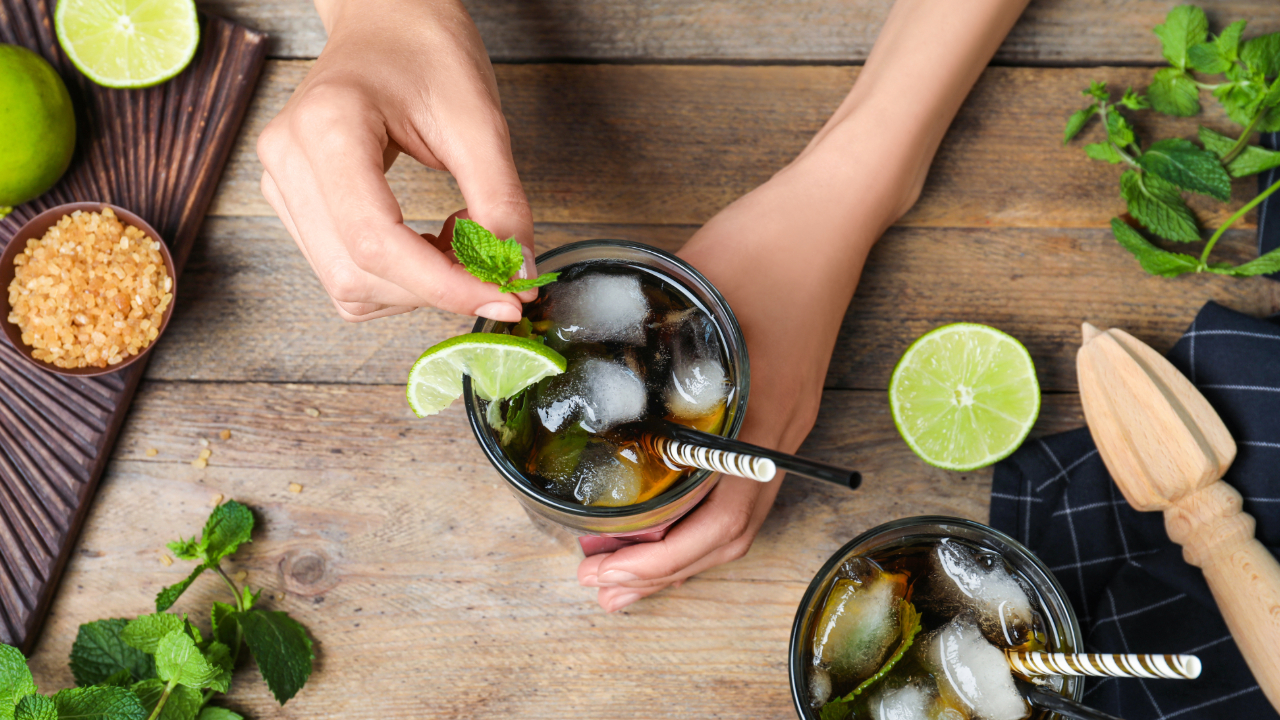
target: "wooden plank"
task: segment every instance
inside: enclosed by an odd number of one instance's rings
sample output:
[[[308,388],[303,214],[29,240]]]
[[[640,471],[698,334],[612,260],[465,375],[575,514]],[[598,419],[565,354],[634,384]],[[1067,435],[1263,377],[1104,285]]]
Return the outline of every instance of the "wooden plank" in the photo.
[[[598,62],[679,61],[848,63],[865,61],[893,0],[706,0],[694,3],[671,0],[628,1],[608,0],[545,0],[536,4],[514,0],[465,0],[492,57],[499,62],[524,62],[572,59]],[[1131,0],[1120,6],[1100,0],[1034,0],[995,57],[997,62],[1016,65],[1147,64],[1159,61],[1159,46],[1150,29],[1162,21],[1172,4],[1159,0]],[[327,37],[310,0],[201,0],[200,7],[272,34],[272,54],[277,57],[314,58],[322,49]],[[1250,34],[1280,31],[1280,23],[1269,0],[1231,0],[1205,3],[1215,30],[1236,19],[1250,19]]]
[[[1263,315],[1280,311],[1280,285],[1262,278],[1241,280],[1205,275],[1169,280],[1147,276],[1105,230],[894,228],[875,248],[840,334],[827,382],[833,388],[885,389],[894,364],[913,338],[942,323],[965,320],[1000,326],[1026,343],[1037,363],[1045,390],[1066,392],[1075,388],[1074,356],[1081,320],[1123,327],[1163,351],[1187,328],[1201,304],[1211,298],[1244,312]],[[415,358],[429,345],[470,329],[470,319],[432,310],[352,325],[339,320],[300,253],[275,218],[209,218],[178,293],[178,310],[148,370],[148,378],[169,380],[374,383],[401,383]],[[687,226],[573,225],[539,225],[538,251],[572,241],[600,237],[637,240],[675,251],[695,229]],[[1228,234],[1221,244],[1224,259],[1243,261],[1252,251],[1252,240],[1244,232]],[[438,230],[438,223],[413,223],[419,231]]]
[[[65,662],[79,622],[147,612],[158,589],[186,575],[187,563],[160,564],[163,543],[200,527],[215,493],[238,499],[256,508],[260,530],[231,564],[271,594],[266,603],[301,618],[318,641],[319,671],[305,690],[280,711],[251,671],[239,674],[229,703],[252,717],[421,717],[624,718],[655,717],[790,718],[785,665],[787,637],[796,605],[812,575],[833,551],[862,530],[896,517],[932,512],[986,519],[990,474],[936,471],[915,459],[897,436],[881,393],[830,392],[805,453],[861,468],[866,482],[856,493],[802,479],[789,479],[751,554],[613,617],[604,615],[575,580],[576,559],[533,528],[477,447],[457,406],[428,422],[412,418],[397,386],[365,386],[148,382],[143,385],[31,666],[45,690],[71,684]],[[1081,422],[1076,396],[1049,396],[1039,432],[1058,431]],[[216,579],[199,581],[175,609],[195,612],[225,593]],[[202,437],[211,440],[212,457],[204,471],[191,467]],[[306,486],[299,495],[286,491],[290,481]],[[233,431],[227,442],[216,438],[222,428]]]
[[[794,67],[507,65],[496,68],[518,167],[538,221],[564,223],[700,224],[788,163],[823,123],[849,89],[858,68]],[[1078,92],[1097,77],[1119,88],[1145,86],[1150,70],[1110,68],[1060,69],[992,68],[985,73],[944,140],[921,199],[901,224],[921,227],[1104,227],[1123,207],[1118,194],[1119,168],[1086,159],[1079,146],[1062,148],[1061,133],[1066,118],[1084,103]],[[310,67],[310,61],[273,61],[268,66],[211,212],[218,215],[273,215],[258,189],[262,172],[253,147],[262,128],[274,117]],[[464,205],[452,178],[402,156],[388,175],[407,218],[440,220]],[[1143,115],[1141,137],[1194,136],[1197,120]],[[1211,227],[1230,213],[1213,200],[1192,199]],[[1257,193],[1253,179],[1236,182],[1237,204]],[[1214,110],[1201,122],[1227,129],[1220,112]]]

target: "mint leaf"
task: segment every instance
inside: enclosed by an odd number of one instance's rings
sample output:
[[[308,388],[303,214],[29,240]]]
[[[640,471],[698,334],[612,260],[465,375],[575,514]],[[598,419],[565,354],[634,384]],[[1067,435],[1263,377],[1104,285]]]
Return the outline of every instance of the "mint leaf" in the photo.
[[[1152,244],[1119,218],[1113,218],[1111,222],[1113,233],[1119,243],[1135,256],[1148,273],[1165,277],[1175,277],[1184,273],[1196,271],[1200,266],[1197,259],[1188,255],[1165,251]]]
[[[1262,75],[1269,77],[1280,75],[1280,33],[1273,33],[1253,38],[1246,42],[1240,52],[1240,59],[1253,70],[1260,71]]]
[[[221,674],[221,669],[210,664],[187,633],[182,630],[175,630],[160,640],[155,657],[157,673],[162,680],[179,684],[198,689],[209,687]]]
[[[156,720],[196,720],[204,700],[201,691],[182,685],[177,685],[170,690],[169,695]],[[136,684],[133,691],[149,716],[154,710],[165,690],[167,684],[156,678]]]
[[[820,720],[850,720],[853,716],[853,711],[849,704],[837,700],[833,700],[822,707],[820,713]]]
[[[1157,177],[1130,170],[1122,174],[1120,182],[1121,195],[1128,205],[1129,212],[1145,227],[1160,237],[1181,242],[1194,242],[1200,240],[1199,227],[1193,214],[1182,198],[1180,191],[1174,186],[1161,180]]]
[[[247,584],[242,590],[242,595],[241,604],[244,610],[249,610],[255,606],[263,591],[262,587],[255,593],[251,592]]]
[[[542,274],[535,278],[527,279],[515,279],[501,286],[501,292],[516,293],[546,285],[557,280],[559,276],[560,272],[552,272]]]
[[[1208,21],[1203,9],[1192,5],[1183,5],[1174,8],[1166,17],[1165,23],[1156,26],[1153,31],[1160,39],[1162,44],[1162,54],[1172,65],[1181,70],[1186,68],[1188,50],[1193,46],[1205,42],[1208,32]]]
[[[131,672],[126,669],[121,669],[97,685],[105,686],[128,687],[132,686],[135,682]]]
[[[199,560],[201,557],[198,538],[193,537],[189,539],[181,539],[169,543],[165,546],[179,559],[186,560]]]
[[[216,641],[231,647],[236,646],[236,635],[237,627],[235,617],[237,611],[235,607],[229,604],[214,602],[211,612],[212,637]]]
[[[1242,34],[1248,22],[1244,20],[1240,20],[1230,24],[1214,41],[1221,55],[1233,63],[1240,58],[1240,47]]]
[[[1178,137],[1154,142],[1138,159],[1139,165],[1148,172],[1183,189],[1208,195],[1223,201],[1230,200],[1231,179],[1214,154],[1200,148],[1190,141]]]
[[[208,567],[202,564],[195,568],[187,578],[173,585],[163,588],[157,595],[155,603],[157,612],[163,612],[169,609],[186,590]]]
[[[1227,69],[1231,67],[1232,61],[1225,56],[1219,46],[1213,42],[1206,42],[1191,47],[1188,52],[1188,65],[1196,71],[1209,74],[1218,74],[1225,73]]]
[[[1095,81],[1091,81],[1090,88],[1080,93],[1087,97],[1091,97],[1099,101],[1106,102],[1109,98],[1109,93],[1106,82]]]
[[[59,719],[66,720],[72,718],[79,720],[145,720],[147,714],[135,694],[128,689],[117,687],[80,687],[60,691],[53,696]]]
[[[206,706],[200,713],[198,720],[244,720],[243,716],[228,709],[214,706]]]
[[[1145,96],[1134,93],[1132,88],[1127,88],[1121,99],[1120,104],[1131,110],[1142,110],[1150,107],[1150,103]]]
[[[250,536],[254,526],[254,518],[252,512],[244,505],[233,500],[222,504],[213,510],[206,523],[200,542],[200,546],[207,565],[213,567],[223,558],[234,553],[241,544],[251,541]]]
[[[1122,163],[1125,160],[1110,142],[1089,144],[1084,147],[1086,155],[1092,159],[1108,162],[1114,164]]]
[[[518,271],[523,263],[523,254],[519,242],[514,239],[500,240],[492,233],[474,221],[466,219],[458,219],[455,223],[452,242],[452,247],[459,262],[474,276],[483,281],[503,285]]]
[[[17,720],[58,720],[57,706],[52,699],[38,694],[31,694],[22,698],[15,708],[13,714],[9,716]],[[0,717],[5,717],[1,710]]]
[[[1134,143],[1135,139],[1133,128],[1126,118],[1115,111],[1109,109],[1105,114],[1105,123],[1107,130],[1108,140],[1120,148],[1126,147]]]
[[[1232,177],[1247,177],[1280,166],[1280,152],[1266,149],[1255,145],[1247,145],[1244,151],[1235,158],[1226,168]],[[1233,148],[1236,141],[1201,125],[1198,135],[1205,147],[1221,159]]]
[[[1192,116],[1200,112],[1198,89],[1193,81],[1183,71],[1173,68],[1165,68],[1156,72],[1151,83],[1147,89],[1147,95],[1153,109],[1165,114],[1182,117]]]
[[[141,616],[129,622],[121,633],[120,638],[130,646],[149,654],[155,654],[157,646],[162,638],[174,630],[180,630],[184,628],[185,616],[165,613],[157,613]]]
[[[223,643],[214,641],[204,651],[205,657],[209,664],[219,671],[207,686],[218,692],[226,693],[229,689],[234,668],[234,663],[229,647]]]
[[[77,684],[82,687],[97,684],[104,681],[122,669],[129,670],[133,677],[141,679],[155,677],[156,671],[152,658],[147,654],[125,643],[120,636],[129,622],[127,619],[105,619],[81,625],[70,654],[70,668]]]
[[[1069,118],[1065,127],[1063,143],[1065,145],[1069,143],[1083,128],[1089,119],[1090,119],[1097,113],[1098,105],[1091,105],[1073,113]]]
[[[14,709],[22,698],[37,692],[37,688],[24,656],[16,647],[0,644],[0,720],[8,720],[13,717]]]
[[[242,629],[249,649],[256,662],[263,677],[278,702],[283,705],[301,689],[311,674],[313,655],[311,641],[304,627],[283,612],[257,610],[238,614],[237,618]]]
[[[1267,253],[1253,260],[1228,269],[1223,269],[1220,273],[1240,277],[1247,277],[1280,272],[1280,248]]]

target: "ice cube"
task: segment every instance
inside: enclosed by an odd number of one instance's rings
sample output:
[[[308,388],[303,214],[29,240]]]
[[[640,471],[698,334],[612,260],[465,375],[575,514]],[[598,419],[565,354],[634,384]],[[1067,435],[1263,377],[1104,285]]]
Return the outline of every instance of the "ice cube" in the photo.
[[[634,504],[642,491],[642,474],[637,453],[633,448],[621,448],[607,441],[598,441],[590,443],[583,452],[572,477],[574,497],[584,505],[617,507]]]
[[[985,638],[972,618],[963,614],[920,640],[920,662],[937,682],[940,695],[945,704],[961,709],[974,720],[1021,720],[1029,715],[1030,709],[1016,688],[1004,653]]]
[[[830,699],[832,692],[832,683],[830,675],[824,668],[814,666],[809,668],[808,674],[809,688],[809,702],[811,707],[819,708]]]
[[[1028,641],[1042,622],[1027,591],[997,553],[976,553],[967,547],[946,538],[936,545],[930,556],[929,591],[922,600],[923,605],[945,616],[953,616],[967,609],[973,614],[985,636],[993,642],[1004,647],[1016,647]]]
[[[828,594],[814,639],[814,662],[830,671],[834,683],[841,685],[860,681],[877,671],[900,637],[899,605],[907,590],[906,576],[884,572],[878,565],[864,558],[857,558],[846,562]]]
[[[934,697],[919,684],[913,683],[901,687],[882,689],[869,700],[869,710],[874,720],[929,720],[933,713]]]
[[[622,423],[639,419],[645,413],[647,394],[643,381],[623,363],[597,358],[585,358],[570,364],[566,372],[548,379],[539,388],[536,410],[543,426],[554,433],[563,431],[576,422],[590,433],[602,433]]]
[[[554,294],[549,298],[550,318],[553,325],[547,336],[548,344],[553,346],[575,342],[618,342],[640,346],[646,342],[646,319],[650,309],[638,277],[607,274],[589,274],[578,279],[552,285]]]
[[[697,418],[713,414],[723,402],[729,391],[729,386],[721,356],[718,334],[710,318],[703,311],[677,313],[674,319],[669,319],[664,337],[670,349],[670,377],[664,392],[665,405],[675,417],[682,418]]]

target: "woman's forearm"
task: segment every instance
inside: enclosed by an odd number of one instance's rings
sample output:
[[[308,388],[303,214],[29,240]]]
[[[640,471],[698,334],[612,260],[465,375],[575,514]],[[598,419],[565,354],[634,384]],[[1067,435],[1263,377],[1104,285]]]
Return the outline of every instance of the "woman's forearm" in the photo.
[[[939,144],[967,95],[1027,4],[1027,0],[898,0],[894,5],[852,90],[799,158],[819,152],[837,157],[856,158],[861,168],[873,167],[883,186],[877,194],[892,223],[915,202]]]

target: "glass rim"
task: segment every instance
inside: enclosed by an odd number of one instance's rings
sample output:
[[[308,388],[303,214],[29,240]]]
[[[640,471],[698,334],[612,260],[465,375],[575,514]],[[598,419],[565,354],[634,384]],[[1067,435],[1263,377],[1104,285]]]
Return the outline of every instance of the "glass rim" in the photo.
[[[1047,590],[1052,592],[1067,611],[1060,624],[1079,652],[1084,646],[1082,630],[1075,610],[1057,578],[1036,554],[1017,540],[988,525],[964,518],[938,515],[923,515],[896,519],[873,527],[858,535],[835,551],[814,575],[797,607],[788,647],[788,672],[793,703],[799,717],[803,720],[812,717],[802,693],[805,687],[800,649],[804,643],[806,611],[814,601],[814,597],[825,580],[856,547],[878,536],[914,526],[960,526],[991,537],[1024,556],[1047,582]],[[1073,694],[1078,701],[1083,690],[1083,683],[1077,682]],[[1044,588],[1036,587],[1043,592]]]
[[[698,470],[658,495],[640,503],[615,507],[587,506],[553,497],[536,487],[506,456],[483,425],[469,377],[463,376],[463,398],[470,426],[487,458],[509,484],[534,501],[568,515],[592,519],[625,518],[650,512],[674,503],[703,485],[715,473],[705,470]],[[728,327],[723,329],[718,318],[712,317],[728,349],[738,355],[734,366],[736,381],[735,413],[722,437],[736,438],[744,419],[750,385],[749,357],[740,326],[729,303],[703,274],[686,261],[667,251],[635,241],[604,239],[593,239],[564,244],[540,255],[535,260],[536,265],[568,253],[600,247],[623,248],[649,255],[678,267],[697,283],[697,288],[685,288],[700,302],[706,302],[696,294],[703,293],[723,314]],[[471,332],[481,332],[488,319],[478,318]],[[672,278],[682,285],[687,284],[678,278]]]

